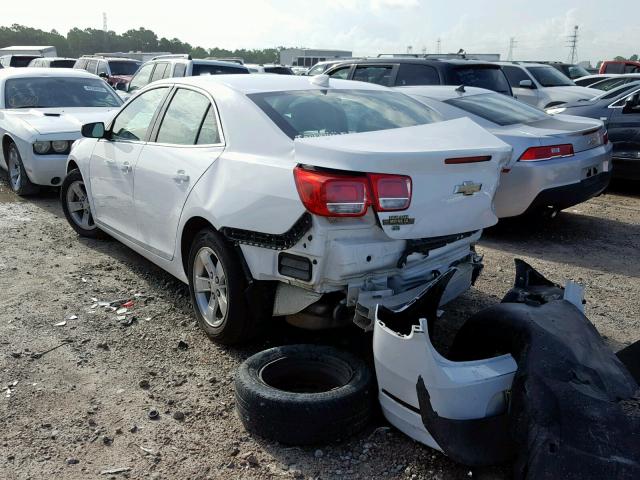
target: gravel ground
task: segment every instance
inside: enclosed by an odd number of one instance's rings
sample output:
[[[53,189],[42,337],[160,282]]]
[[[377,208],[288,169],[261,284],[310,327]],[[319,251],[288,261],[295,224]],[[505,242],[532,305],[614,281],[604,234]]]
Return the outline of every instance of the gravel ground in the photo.
[[[277,344],[299,342],[325,342],[366,353],[371,339],[355,330],[325,333],[302,332],[275,320],[268,338],[240,350],[213,345],[193,322],[186,287],[118,242],[81,240],[67,225],[54,192],[25,201],[17,199],[0,182],[0,387],[0,479],[166,478],[170,479],[239,478],[300,478],[509,479],[509,466],[469,470],[393,430],[379,414],[366,431],[346,442],[312,448],[288,448],[248,435],[235,414],[232,377],[240,362],[255,352]],[[450,305],[442,324],[456,325],[468,314],[499,301],[514,279],[513,257],[526,259],[553,281],[575,280],[587,286],[587,315],[615,350],[640,338],[640,263],[637,258],[640,241],[640,193],[628,186],[567,211],[550,223],[508,222],[485,233],[478,250],[485,255],[485,270],[475,288]],[[133,297],[134,305],[123,320],[95,303]],[[159,411],[159,419],[148,419],[151,409]],[[123,473],[103,473],[123,469]]]

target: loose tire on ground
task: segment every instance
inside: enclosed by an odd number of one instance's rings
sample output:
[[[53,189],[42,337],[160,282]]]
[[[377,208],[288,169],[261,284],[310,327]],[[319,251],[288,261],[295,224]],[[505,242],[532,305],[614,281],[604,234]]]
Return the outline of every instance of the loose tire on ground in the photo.
[[[257,353],[245,361],[239,369],[235,382],[236,404],[241,421],[249,432],[290,445],[304,445],[323,444],[347,438],[365,427],[371,418],[375,396],[375,389],[371,369],[361,360],[348,353],[330,347],[310,345],[293,345],[273,348]]]
[[[90,238],[101,238],[105,236],[103,232],[96,225],[88,202],[87,193],[81,173],[78,169],[73,169],[65,178],[61,186],[60,193],[60,198],[64,215],[71,226],[80,236]]]
[[[32,195],[39,192],[39,187],[31,182],[27,175],[18,149],[15,143],[11,142],[8,147],[6,160],[7,168],[7,181],[13,192],[20,196]]]
[[[202,229],[195,237],[190,250],[188,262],[189,287],[193,308],[199,325],[214,342],[228,345],[243,343],[252,339],[263,331],[264,322],[270,317],[272,306],[264,305],[266,315],[251,315],[247,302],[247,281],[238,256],[229,243],[219,234],[212,229]]]

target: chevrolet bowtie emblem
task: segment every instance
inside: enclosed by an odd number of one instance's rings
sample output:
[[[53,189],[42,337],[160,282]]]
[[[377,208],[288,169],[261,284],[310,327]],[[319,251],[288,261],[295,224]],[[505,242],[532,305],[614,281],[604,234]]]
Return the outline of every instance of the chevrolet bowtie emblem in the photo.
[[[474,194],[480,191],[482,187],[482,184],[476,183],[472,181],[465,181],[460,185],[455,186],[454,194],[461,194],[465,196],[469,196]]]

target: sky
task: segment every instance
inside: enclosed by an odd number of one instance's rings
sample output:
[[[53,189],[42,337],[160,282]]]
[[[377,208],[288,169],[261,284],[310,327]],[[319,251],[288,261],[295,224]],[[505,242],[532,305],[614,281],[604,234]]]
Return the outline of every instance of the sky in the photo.
[[[410,45],[415,53],[436,51],[436,42],[440,37],[442,53],[456,52],[461,48],[470,53],[500,53],[506,60],[511,36],[515,39],[514,59],[531,60],[567,60],[569,53],[567,42],[575,24],[579,26],[578,59],[594,62],[620,55],[627,57],[640,51],[640,0],[617,0],[613,9],[601,0],[457,0],[443,1],[421,0],[271,0],[184,0],[177,2],[119,1],[91,2],[76,0],[29,0],[25,2],[3,1],[0,25],[20,24],[65,33],[72,28],[102,28],[103,12],[107,14],[108,28],[119,33],[142,26],[152,30],[160,37],[178,38],[195,46],[235,49],[287,46],[352,50],[356,56],[406,52]]]

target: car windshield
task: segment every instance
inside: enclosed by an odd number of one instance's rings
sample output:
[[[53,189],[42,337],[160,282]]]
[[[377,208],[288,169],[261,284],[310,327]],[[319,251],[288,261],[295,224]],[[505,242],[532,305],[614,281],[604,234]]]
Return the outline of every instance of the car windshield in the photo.
[[[238,67],[222,65],[212,64],[207,64],[193,63],[192,74],[193,76],[206,75],[231,74],[245,74],[250,73],[246,67]]]
[[[471,95],[447,100],[444,102],[502,126],[518,124],[524,124],[542,120],[548,117],[546,113],[533,107],[507,96],[489,93],[485,94]]]
[[[109,61],[109,66],[112,75],[116,75],[131,76],[135,74],[140,66],[141,62],[114,61],[113,61]]]
[[[571,79],[575,79],[590,75],[590,73],[583,67],[579,65],[569,65],[568,67],[568,71],[569,75],[568,75]]]
[[[535,67],[527,67],[527,71],[531,73],[537,82],[544,87],[573,86],[575,85],[568,77],[553,67],[546,66]]]
[[[449,76],[448,84],[453,85],[461,85],[470,86],[488,89],[511,96],[512,94],[509,84],[501,68],[497,67],[490,68],[482,66],[474,67],[466,66],[453,69]]]
[[[94,78],[52,77],[39,77],[33,78],[23,77],[7,79],[5,83],[5,108],[15,109],[22,108],[50,108],[73,107],[118,107],[123,103],[112,89],[101,79]]]
[[[376,131],[406,127],[432,123],[441,120],[437,113],[419,102],[397,92],[366,90],[330,90],[321,90],[282,91],[248,95],[290,138],[316,137]]]

